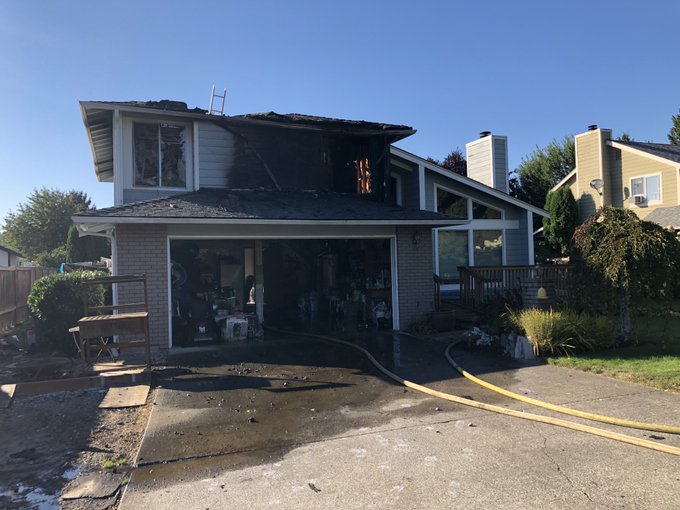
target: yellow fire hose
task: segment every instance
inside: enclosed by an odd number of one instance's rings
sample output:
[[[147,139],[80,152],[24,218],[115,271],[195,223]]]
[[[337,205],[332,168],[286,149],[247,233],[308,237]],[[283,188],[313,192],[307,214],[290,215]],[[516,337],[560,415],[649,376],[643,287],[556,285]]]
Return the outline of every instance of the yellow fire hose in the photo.
[[[346,346],[363,354],[375,367],[379,371],[388,378],[404,386],[423,393],[460,404],[501,414],[562,427],[654,450],[680,456],[680,448],[598,428],[551,417],[527,413],[480,402],[438,391],[404,379],[383,367],[366,349],[347,341],[327,336],[308,333],[282,330],[275,328],[266,328],[272,331],[288,334],[294,334],[331,342]]]
[[[445,355],[448,361],[462,376],[475,383],[488,389],[513,399],[557,412],[595,421],[626,427],[673,434],[680,434],[680,427],[632,421],[581,411],[557,405],[552,404],[515,393],[494,385],[488,382],[478,378],[466,371],[455,362],[450,354],[450,350],[456,344],[450,344],[445,351]]]

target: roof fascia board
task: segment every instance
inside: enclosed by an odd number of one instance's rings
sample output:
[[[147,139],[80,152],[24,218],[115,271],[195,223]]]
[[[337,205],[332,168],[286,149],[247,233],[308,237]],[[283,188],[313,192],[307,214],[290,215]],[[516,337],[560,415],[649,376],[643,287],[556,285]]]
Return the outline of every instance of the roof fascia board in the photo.
[[[641,156],[654,160],[658,162],[666,164],[675,168],[680,168],[680,164],[672,160],[653,154],[647,152],[612,140],[608,140],[606,143],[610,146],[621,150],[625,150],[635,154]]]
[[[575,168],[571,171],[554,186],[548,191],[554,191],[556,190],[566,183],[566,182],[577,174],[577,168]]]
[[[407,225],[450,226],[467,224],[470,220],[347,220],[308,220],[250,219],[206,218],[129,217],[119,216],[114,217],[98,216],[79,216],[75,215],[70,218],[77,224],[189,224],[262,225]]]
[[[449,178],[462,184],[486,193],[506,202],[537,214],[544,217],[549,217],[549,213],[543,209],[533,206],[513,197],[493,188],[487,186],[467,177],[455,173],[437,165],[431,163],[425,159],[403,150],[395,146],[391,146],[391,152],[398,156],[423,166],[429,170]]]

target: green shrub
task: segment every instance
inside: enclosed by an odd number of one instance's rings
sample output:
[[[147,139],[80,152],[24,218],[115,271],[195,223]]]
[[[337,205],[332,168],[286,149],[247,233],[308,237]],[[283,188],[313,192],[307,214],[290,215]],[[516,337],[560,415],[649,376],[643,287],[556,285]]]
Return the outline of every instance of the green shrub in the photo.
[[[35,262],[37,266],[44,267],[59,268],[62,262],[68,262],[67,250],[65,244],[50,251],[41,253],[36,256]]]
[[[611,320],[604,316],[593,316],[582,314],[583,322],[583,336],[591,340],[594,349],[602,349],[614,347],[617,341],[618,329],[617,325]]]
[[[593,348],[593,341],[583,334],[585,320],[583,316],[571,311],[547,311],[531,308],[517,312],[509,311],[508,316],[511,323],[526,336],[531,344],[536,355],[564,355],[568,356],[576,351]]]
[[[40,350],[54,350],[69,354],[75,354],[77,350],[71,334],[67,332],[69,328],[75,326],[83,314],[83,298],[87,301],[91,306],[104,304],[104,290],[102,286],[86,286],[87,292],[83,294],[83,288],[80,283],[82,279],[90,279],[106,275],[101,272],[85,270],[80,270],[65,274],[52,274],[39,279],[34,284],[28,297],[28,306],[36,328],[36,341]]]

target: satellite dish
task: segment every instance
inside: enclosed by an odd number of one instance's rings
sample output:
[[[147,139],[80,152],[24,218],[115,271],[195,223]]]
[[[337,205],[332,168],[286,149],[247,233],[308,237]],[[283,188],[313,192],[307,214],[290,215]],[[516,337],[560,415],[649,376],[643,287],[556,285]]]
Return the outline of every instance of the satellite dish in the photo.
[[[589,184],[591,188],[595,189],[597,192],[601,194],[604,186],[604,182],[603,179],[593,179],[595,180],[591,180]]]

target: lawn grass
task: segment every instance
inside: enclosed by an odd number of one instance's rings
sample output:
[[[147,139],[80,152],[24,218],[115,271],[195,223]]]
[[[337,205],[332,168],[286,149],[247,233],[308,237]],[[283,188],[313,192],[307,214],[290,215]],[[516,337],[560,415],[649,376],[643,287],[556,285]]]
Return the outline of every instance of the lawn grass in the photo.
[[[669,305],[663,306],[653,303],[646,303],[633,318],[633,345],[594,352],[582,353],[569,357],[549,357],[548,362],[555,365],[601,374],[658,388],[680,392],[680,301],[675,301]]]

